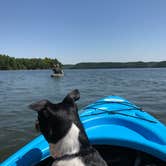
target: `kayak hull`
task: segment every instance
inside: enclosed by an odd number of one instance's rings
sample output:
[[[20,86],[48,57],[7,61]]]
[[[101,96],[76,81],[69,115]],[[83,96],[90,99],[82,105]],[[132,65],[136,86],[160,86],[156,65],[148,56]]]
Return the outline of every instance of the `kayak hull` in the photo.
[[[60,77],[64,76],[63,72],[62,74],[58,73],[60,74],[51,74],[51,77]]]

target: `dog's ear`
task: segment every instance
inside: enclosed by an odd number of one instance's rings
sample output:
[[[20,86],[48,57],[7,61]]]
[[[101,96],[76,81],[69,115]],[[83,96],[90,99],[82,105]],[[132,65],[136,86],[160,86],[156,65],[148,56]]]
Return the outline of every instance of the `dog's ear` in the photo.
[[[80,93],[78,89],[76,89],[72,91],[64,98],[63,103],[69,103],[74,102],[78,100],[79,100],[80,96]]]
[[[43,100],[36,102],[30,105],[29,104],[29,108],[34,110],[38,112],[42,110],[47,107],[47,106],[50,102],[47,100]]]

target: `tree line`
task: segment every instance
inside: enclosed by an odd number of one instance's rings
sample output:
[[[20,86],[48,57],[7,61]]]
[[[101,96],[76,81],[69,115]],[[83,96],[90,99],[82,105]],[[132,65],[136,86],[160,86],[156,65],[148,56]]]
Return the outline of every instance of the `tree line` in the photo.
[[[54,64],[59,64],[60,66],[61,67],[71,69],[87,69],[106,68],[155,68],[166,67],[166,61],[154,62],[140,62],[142,61],[136,62],[123,62],[125,63],[119,62],[94,62],[80,63],[73,65],[64,65],[55,58],[56,59],[53,59],[45,57],[44,59],[40,58],[30,58],[32,59],[26,58],[16,58],[5,55],[0,54],[0,70],[10,70],[29,69],[48,69],[52,68]]]
[[[48,69],[52,68],[54,64],[60,64],[61,67],[62,65],[56,58],[54,59],[49,58],[45,57],[44,59],[38,58],[30,58],[32,59],[26,58],[17,58],[11,57],[7,55],[4,55],[0,54],[0,70],[12,70],[29,69]]]
[[[73,69],[89,69],[106,68],[157,68],[166,67],[166,61],[154,62],[143,62],[139,61],[141,62],[123,62],[125,63],[119,62],[96,62],[98,63],[94,62],[84,63],[80,63],[70,66],[68,66],[68,68]]]

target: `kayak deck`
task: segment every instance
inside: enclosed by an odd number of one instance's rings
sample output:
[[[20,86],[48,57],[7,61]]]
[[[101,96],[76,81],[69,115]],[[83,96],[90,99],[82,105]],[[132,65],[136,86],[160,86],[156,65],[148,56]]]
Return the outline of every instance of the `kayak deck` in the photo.
[[[92,144],[101,144],[119,146],[135,149],[149,154],[159,158],[162,160],[166,161],[166,127],[156,119],[152,116],[136,106],[125,100],[119,97],[111,96],[100,100],[93,104],[89,106],[85,107],[85,111],[80,115],[87,133],[90,140]]]

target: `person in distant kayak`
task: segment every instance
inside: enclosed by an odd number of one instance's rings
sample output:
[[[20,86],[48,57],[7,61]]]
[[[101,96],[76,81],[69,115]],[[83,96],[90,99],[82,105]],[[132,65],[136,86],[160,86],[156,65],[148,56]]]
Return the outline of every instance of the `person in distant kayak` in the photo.
[[[61,69],[59,64],[54,64],[53,67],[53,69],[52,69],[55,75],[56,74],[62,74],[62,69]]]

